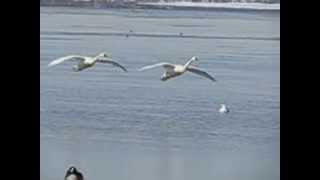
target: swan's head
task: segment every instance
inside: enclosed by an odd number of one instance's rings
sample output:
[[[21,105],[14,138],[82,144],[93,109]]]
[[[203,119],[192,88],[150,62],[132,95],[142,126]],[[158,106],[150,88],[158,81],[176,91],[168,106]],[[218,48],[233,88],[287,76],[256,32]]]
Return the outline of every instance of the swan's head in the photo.
[[[193,57],[189,60],[188,61],[185,65],[185,67],[187,67],[191,65],[194,61],[199,61],[197,57],[195,56]]]
[[[104,52],[101,53],[97,56],[107,58],[111,58],[111,56]]]
[[[195,61],[199,61],[198,57],[195,56],[190,59],[190,60]]]

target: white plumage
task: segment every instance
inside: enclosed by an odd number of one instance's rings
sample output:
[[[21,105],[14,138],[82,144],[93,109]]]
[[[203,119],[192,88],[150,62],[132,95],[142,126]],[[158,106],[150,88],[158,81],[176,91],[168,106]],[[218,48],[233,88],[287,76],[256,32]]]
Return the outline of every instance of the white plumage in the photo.
[[[230,111],[228,107],[224,104],[222,104],[219,110],[220,113],[228,113]]]
[[[51,67],[59,64],[65,61],[77,61],[78,63],[77,65],[73,66],[73,70],[77,72],[88,68],[94,66],[97,62],[100,63],[106,63],[111,64],[122,69],[124,71],[128,71],[123,66],[118,63],[114,61],[105,53],[101,53],[94,57],[83,56],[77,55],[70,55],[62,57],[52,61],[48,64],[48,67]]]
[[[195,61],[199,61],[197,57],[193,57],[184,65],[176,64],[172,64],[167,62],[163,62],[151,65],[145,66],[139,69],[139,71],[142,71],[158,67],[162,66],[165,70],[164,74],[161,76],[161,80],[164,81],[168,80],[169,79],[183,74],[187,71],[194,73],[207,78],[213,81],[216,81],[214,77],[213,77],[204,70],[198,68],[193,66],[191,66],[191,63]]]

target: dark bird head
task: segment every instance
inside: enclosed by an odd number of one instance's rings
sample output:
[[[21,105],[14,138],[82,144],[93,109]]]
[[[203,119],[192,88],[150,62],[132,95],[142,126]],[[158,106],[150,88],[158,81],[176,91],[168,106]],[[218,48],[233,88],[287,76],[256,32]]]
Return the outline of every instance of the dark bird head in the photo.
[[[71,166],[67,171],[65,176],[65,180],[83,180],[83,176],[81,172],[80,172],[73,166]]]

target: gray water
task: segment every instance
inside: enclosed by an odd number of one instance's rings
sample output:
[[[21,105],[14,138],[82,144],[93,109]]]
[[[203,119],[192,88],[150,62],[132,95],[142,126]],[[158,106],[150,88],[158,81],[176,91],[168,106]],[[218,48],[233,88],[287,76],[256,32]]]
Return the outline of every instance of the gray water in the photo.
[[[40,103],[41,135],[41,180],[61,180],[68,166],[74,165],[82,171],[86,179],[95,180],[193,180],[197,179],[208,180],[268,180],[279,179],[280,109],[280,16],[278,12],[214,11],[118,10],[105,10],[66,8],[40,8],[40,68],[41,76]],[[166,82],[160,82],[161,68],[143,72],[136,71],[140,67],[162,61],[177,63],[185,63],[191,56],[198,56],[200,61],[196,65],[210,72],[218,81],[214,83],[202,77],[189,73]],[[94,55],[103,51],[110,53],[114,59],[127,67],[128,73],[106,64],[101,64],[78,73],[71,70],[73,63],[68,62],[49,69],[47,65],[51,60],[69,54]],[[223,102],[232,110],[229,114],[219,114],[218,109]],[[129,30],[133,30],[132,36],[126,37]],[[184,37],[178,35],[183,31]]]

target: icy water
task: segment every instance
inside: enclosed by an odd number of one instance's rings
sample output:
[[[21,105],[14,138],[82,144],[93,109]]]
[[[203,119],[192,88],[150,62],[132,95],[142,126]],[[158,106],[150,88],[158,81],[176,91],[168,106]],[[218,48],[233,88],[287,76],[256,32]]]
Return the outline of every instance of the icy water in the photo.
[[[221,11],[127,10],[107,10],[64,8],[40,8],[40,58],[41,86],[40,92],[41,140],[41,180],[62,180],[67,167],[75,164],[88,180],[198,180],[270,180],[279,179],[280,169],[279,163],[280,135],[280,17],[279,12]],[[142,66],[163,61],[178,63],[185,63],[191,56],[198,56],[200,61],[195,64],[211,73],[218,81],[214,83],[202,77],[189,73],[166,82],[159,81],[163,70],[160,68],[143,72],[136,71]],[[71,70],[73,63],[67,62],[50,69],[46,65],[53,59],[69,54],[94,55],[103,51],[110,53],[114,59],[128,68],[128,73],[106,64],[100,64],[90,69],[77,73]],[[230,107],[231,113],[222,115],[217,112],[223,102]],[[130,36],[126,37],[131,29]]]

